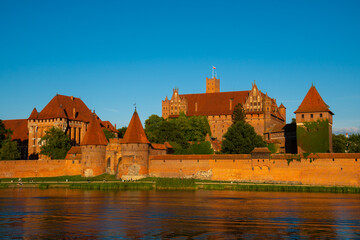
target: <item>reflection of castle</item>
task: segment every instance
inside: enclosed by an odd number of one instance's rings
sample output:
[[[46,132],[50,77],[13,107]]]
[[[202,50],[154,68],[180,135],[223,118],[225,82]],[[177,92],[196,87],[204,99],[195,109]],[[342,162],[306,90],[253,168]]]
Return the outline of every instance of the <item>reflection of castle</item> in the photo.
[[[257,133],[265,139],[269,141],[277,139],[277,143],[281,146],[281,151],[285,153],[285,146],[284,129],[286,122],[286,109],[283,104],[277,105],[276,100],[261,92],[255,83],[252,84],[252,89],[248,91],[220,92],[220,79],[214,78],[206,78],[206,93],[196,94],[187,94],[179,95],[178,89],[173,89],[173,95],[170,100],[167,97],[162,103],[162,117],[166,119],[178,116],[182,112],[189,116],[194,116],[201,115],[207,117],[210,125],[212,136],[220,140],[232,124],[232,114],[234,109],[237,104],[242,104],[246,114],[246,121],[252,125]],[[280,130],[280,136],[275,135]]]

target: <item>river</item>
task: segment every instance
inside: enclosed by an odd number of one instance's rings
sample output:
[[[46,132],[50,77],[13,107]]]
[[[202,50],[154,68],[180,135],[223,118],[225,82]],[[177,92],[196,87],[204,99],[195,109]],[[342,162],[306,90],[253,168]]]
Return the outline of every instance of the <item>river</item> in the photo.
[[[360,195],[351,194],[303,193],[222,191],[110,191],[55,189],[16,188],[0,190],[0,238],[5,239],[136,239],[262,239],[312,239],[316,238],[331,239],[360,239]]]

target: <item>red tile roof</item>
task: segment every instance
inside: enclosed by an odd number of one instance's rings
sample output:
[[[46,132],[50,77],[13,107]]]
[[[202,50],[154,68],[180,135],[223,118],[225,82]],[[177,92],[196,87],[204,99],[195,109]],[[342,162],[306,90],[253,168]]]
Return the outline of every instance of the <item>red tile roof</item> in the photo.
[[[96,115],[94,113],[93,115],[88,126],[86,133],[82,142],[81,145],[106,145],[109,143],[108,142],[103,131],[100,126],[99,120],[98,120]]]
[[[212,115],[231,115],[235,107],[238,103],[245,104],[246,99],[248,96],[250,91],[236,91],[232,92],[223,92],[213,93],[191,94],[184,94],[179,96],[182,98],[186,98],[188,103],[188,109],[187,114],[188,116],[201,115],[207,116]],[[232,105],[232,109],[230,111],[230,99],[233,99]],[[197,111],[195,111],[195,103],[197,103]]]
[[[328,105],[324,102],[320,95],[314,86],[311,86],[311,87],[300,105],[296,111],[293,113],[299,113],[318,112],[329,112],[332,114],[333,114],[329,109]]]
[[[31,113],[30,117],[27,119],[32,120],[37,119],[39,114],[36,108],[35,107]]]
[[[79,146],[72,146],[68,152],[67,154],[80,154],[81,152],[81,147]]]
[[[165,144],[161,144],[151,143],[151,147],[154,149],[161,150],[167,150],[167,146],[166,148]]]
[[[166,142],[163,144],[167,147],[165,148],[171,149],[174,147],[168,142]]]
[[[113,132],[118,133],[118,130],[108,121],[101,121],[101,123],[104,127],[105,128],[110,131]]]
[[[28,123],[27,119],[18,119],[14,120],[3,120],[3,122],[5,126],[6,129],[11,129],[13,132],[11,136],[11,140],[17,140],[24,141],[28,140]]]
[[[251,153],[271,153],[271,151],[266,147],[257,147],[256,149],[255,147]]]
[[[85,122],[89,122],[92,117],[92,114],[90,110],[80,98],[76,98],[71,96],[57,95],[44,107],[44,108],[38,115],[37,119],[43,119],[62,118],[66,118],[70,120],[76,120]],[[31,114],[30,118],[33,117],[32,114]]]
[[[150,143],[147,138],[144,130],[139,117],[136,111],[135,111],[130,122],[128,127],[123,138],[123,142],[126,143]]]

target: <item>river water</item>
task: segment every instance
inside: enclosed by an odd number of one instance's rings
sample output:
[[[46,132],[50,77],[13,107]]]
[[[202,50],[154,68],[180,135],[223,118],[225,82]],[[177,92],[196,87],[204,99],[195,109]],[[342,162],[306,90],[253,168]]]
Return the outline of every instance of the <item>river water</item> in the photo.
[[[316,238],[329,239],[360,239],[360,195],[350,194],[302,193],[247,192],[235,191],[110,191],[55,189],[48,190],[19,188],[20,189],[0,189],[0,239],[163,239],[312,239]]]

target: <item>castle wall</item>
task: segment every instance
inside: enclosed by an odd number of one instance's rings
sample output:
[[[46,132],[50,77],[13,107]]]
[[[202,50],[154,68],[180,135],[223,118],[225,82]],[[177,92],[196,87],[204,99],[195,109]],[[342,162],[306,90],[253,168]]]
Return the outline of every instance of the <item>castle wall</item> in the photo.
[[[267,182],[314,185],[347,186],[353,186],[360,187],[360,154],[316,154],[314,155],[309,155],[308,158],[303,158],[299,161],[290,155],[272,155],[271,159],[252,159],[250,155],[174,155],[150,156],[149,167],[149,175],[155,177],[175,177],[190,178],[192,177],[213,180],[242,181],[249,182]]]
[[[0,178],[14,178],[37,177],[50,177],[70,175],[80,175],[82,171],[81,161],[77,160],[7,160],[5,161],[0,161]]]

